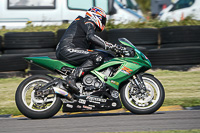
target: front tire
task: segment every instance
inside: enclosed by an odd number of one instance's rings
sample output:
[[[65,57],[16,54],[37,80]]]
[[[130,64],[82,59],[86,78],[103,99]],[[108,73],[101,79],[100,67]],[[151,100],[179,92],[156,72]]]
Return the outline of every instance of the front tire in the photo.
[[[17,106],[20,112],[27,117],[33,119],[40,119],[49,118],[55,115],[60,109],[62,105],[62,103],[59,97],[55,94],[51,94],[45,97],[39,97],[35,96],[35,90],[36,86],[38,86],[40,87],[48,83],[48,82],[52,81],[52,78],[48,76],[44,75],[35,75],[26,79],[21,83],[17,89],[15,97],[16,103]]]
[[[153,113],[159,109],[162,105],[164,101],[165,95],[164,89],[162,85],[159,81],[159,80],[154,77],[153,75],[145,74],[141,76],[143,77],[142,78],[147,90],[143,96],[142,98],[141,95],[142,94],[136,94],[135,91],[134,84],[133,86],[132,82],[128,82],[120,91],[120,94],[122,102],[126,109],[127,109],[133,113],[136,114],[149,114]]]

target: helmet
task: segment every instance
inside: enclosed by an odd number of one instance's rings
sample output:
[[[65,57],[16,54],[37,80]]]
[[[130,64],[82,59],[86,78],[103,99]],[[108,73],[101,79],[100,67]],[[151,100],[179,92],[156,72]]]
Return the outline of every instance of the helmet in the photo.
[[[98,30],[103,31],[105,27],[106,21],[106,15],[103,9],[102,9],[98,7],[93,7],[89,9],[86,13],[86,17],[89,17],[96,25]]]

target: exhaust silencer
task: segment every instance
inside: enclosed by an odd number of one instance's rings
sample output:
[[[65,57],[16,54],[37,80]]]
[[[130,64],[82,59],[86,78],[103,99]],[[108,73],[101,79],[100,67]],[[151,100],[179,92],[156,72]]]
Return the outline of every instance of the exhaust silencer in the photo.
[[[54,89],[54,90],[56,94],[59,94],[66,97],[70,100],[72,100],[73,99],[70,93],[69,93],[64,89],[60,89],[63,87],[59,87],[57,86],[52,88]]]

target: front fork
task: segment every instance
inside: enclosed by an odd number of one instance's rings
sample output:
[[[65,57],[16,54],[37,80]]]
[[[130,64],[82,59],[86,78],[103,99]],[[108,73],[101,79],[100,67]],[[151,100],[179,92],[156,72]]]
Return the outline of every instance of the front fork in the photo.
[[[133,80],[131,80],[131,81],[133,85],[137,85],[135,86],[139,89],[137,89],[137,93],[145,93],[146,91],[147,90],[142,78],[142,74],[135,74],[137,75],[133,75]]]

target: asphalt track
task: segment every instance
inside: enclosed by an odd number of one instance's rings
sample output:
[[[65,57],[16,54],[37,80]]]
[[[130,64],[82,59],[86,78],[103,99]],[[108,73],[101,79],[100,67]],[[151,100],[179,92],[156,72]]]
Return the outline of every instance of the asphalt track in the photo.
[[[178,111],[159,111],[153,114],[147,115],[136,115],[129,112],[104,114],[100,113],[90,114],[77,114],[56,116],[56,117],[50,119],[34,120],[28,119],[24,117],[12,118],[0,118],[0,133],[33,133],[31,132],[38,133],[61,133],[59,132],[66,133],[84,133],[105,132],[109,132],[132,131],[152,131],[167,130],[171,130],[178,129],[176,130],[195,129],[200,129],[200,110],[180,110]]]

